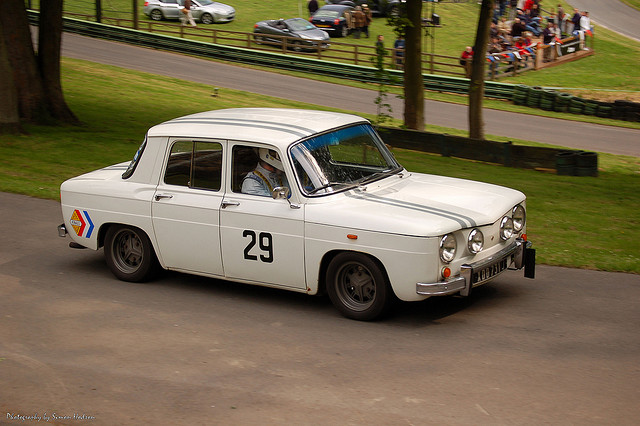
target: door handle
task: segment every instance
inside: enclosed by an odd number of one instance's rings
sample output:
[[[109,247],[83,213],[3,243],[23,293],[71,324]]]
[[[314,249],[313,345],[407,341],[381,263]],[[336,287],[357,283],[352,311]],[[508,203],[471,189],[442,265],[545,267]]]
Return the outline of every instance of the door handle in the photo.
[[[239,206],[240,204],[239,202],[229,201],[222,201],[221,206],[222,209],[224,209],[229,206]]]
[[[169,199],[173,198],[173,195],[172,195],[159,194],[155,195],[155,200],[158,201],[162,199]]]

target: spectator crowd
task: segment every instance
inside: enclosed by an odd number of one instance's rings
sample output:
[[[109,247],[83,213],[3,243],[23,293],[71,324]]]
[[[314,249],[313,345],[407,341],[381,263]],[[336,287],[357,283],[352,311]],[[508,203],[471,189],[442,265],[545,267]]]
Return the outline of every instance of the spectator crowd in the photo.
[[[534,62],[536,53],[536,45],[540,43],[547,46],[553,46],[567,36],[574,36],[584,40],[585,34],[592,35],[593,31],[588,12],[574,9],[572,16],[565,12],[561,4],[550,10],[542,10],[542,0],[496,0],[493,14],[487,51],[487,59],[493,67],[500,61],[519,62],[525,66],[528,61]],[[467,76],[470,77],[470,65],[473,52],[468,46],[460,57],[460,63],[465,68]],[[551,61],[551,49],[545,48],[543,62]]]

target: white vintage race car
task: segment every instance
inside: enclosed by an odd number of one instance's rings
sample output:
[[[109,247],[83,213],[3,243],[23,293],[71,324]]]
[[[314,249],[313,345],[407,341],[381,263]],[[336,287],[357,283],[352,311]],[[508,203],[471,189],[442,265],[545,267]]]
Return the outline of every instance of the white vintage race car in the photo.
[[[369,320],[383,315],[394,297],[413,302],[437,295],[468,294],[472,288],[490,280],[508,269],[525,269],[525,276],[534,277],[535,253],[526,237],[525,196],[519,191],[480,182],[407,172],[395,159],[369,122],[357,116],[329,112],[285,109],[227,109],[200,113],[174,119],[152,127],[131,162],[117,164],[64,181],[61,187],[61,206],[64,223],[58,227],[60,236],[71,235],[71,247],[104,248],[107,264],[118,279],[135,282],[148,280],[160,268],[246,283],[277,287],[315,295],[326,291],[339,312],[352,319]]]

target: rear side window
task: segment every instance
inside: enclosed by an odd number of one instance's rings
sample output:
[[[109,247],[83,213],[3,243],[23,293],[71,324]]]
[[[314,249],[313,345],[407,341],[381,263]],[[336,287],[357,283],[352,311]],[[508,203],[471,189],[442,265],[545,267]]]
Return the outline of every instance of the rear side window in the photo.
[[[186,186],[186,187],[219,191],[221,187],[222,173],[222,144],[214,142],[186,141],[178,141],[173,144],[167,165],[164,178],[164,182],[171,185]]]

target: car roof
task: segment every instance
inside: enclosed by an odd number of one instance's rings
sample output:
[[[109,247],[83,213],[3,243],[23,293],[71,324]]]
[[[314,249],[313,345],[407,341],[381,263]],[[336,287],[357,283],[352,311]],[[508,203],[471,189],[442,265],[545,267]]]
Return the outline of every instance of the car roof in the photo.
[[[343,11],[347,9],[353,9],[353,7],[348,5],[334,4],[331,4],[323,6],[317,10],[326,10]]]
[[[173,119],[150,128],[147,135],[151,137],[157,136],[218,139],[264,143],[274,145],[284,150],[292,143],[317,133],[356,123],[368,122],[367,120],[354,115],[324,111],[276,108],[236,108],[209,111],[189,115]]]

